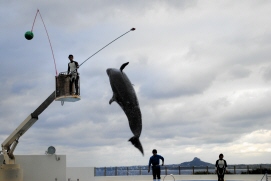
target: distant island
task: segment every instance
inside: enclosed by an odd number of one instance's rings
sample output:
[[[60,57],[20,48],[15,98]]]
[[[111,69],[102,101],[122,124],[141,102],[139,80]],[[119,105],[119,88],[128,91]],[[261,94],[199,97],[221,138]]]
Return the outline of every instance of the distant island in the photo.
[[[184,162],[180,164],[179,165],[179,166],[186,167],[196,166],[199,167],[204,166],[208,166],[212,167],[215,165],[207,162],[205,162],[200,160],[199,158],[195,157],[192,161],[188,162]]]

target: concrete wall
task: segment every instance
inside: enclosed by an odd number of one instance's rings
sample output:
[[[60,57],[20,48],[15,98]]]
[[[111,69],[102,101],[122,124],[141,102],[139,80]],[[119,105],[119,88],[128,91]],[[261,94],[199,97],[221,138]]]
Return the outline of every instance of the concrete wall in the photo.
[[[66,177],[67,181],[77,181],[79,178],[79,181],[94,181],[94,167],[67,167],[66,172]]]
[[[65,181],[66,179],[66,155],[57,155],[58,160],[56,160],[56,155],[15,155],[17,164],[20,164],[20,168],[24,169],[23,170],[23,180],[26,181]],[[0,164],[4,163],[3,162],[3,155],[0,155]]]

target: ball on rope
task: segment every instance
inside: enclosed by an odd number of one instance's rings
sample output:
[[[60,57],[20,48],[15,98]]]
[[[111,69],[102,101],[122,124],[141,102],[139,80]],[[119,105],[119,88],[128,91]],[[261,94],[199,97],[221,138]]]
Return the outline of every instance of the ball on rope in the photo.
[[[27,40],[31,40],[34,36],[33,32],[32,31],[28,31],[25,33],[25,37]]]

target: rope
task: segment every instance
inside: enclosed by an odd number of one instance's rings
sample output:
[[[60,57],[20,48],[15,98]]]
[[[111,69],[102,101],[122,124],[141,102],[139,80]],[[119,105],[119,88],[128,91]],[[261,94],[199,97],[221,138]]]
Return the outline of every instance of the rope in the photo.
[[[170,174],[170,175],[174,180],[175,181],[175,176],[174,178],[173,174]],[[165,175],[163,179],[163,181],[165,180],[165,178],[169,175]]]
[[[37,11],[35,18],[34,17],[34,21],[32,27],[31,33],[33,30],[34,26],[37,15],[38,14],[39,14],[43,23],[47,36],[50,46],[54,62],[55,69],[56,75],[56,77],[58,73],[57,72],[56,63],[53,50],[51,42],[49,36],[48,32],[42,17],[40,12],[38,8]]]
[[[39,11],[40,10],[37,10],[34,20],[32,27],[31,32],[33,32],[33,29],[37,15]]]

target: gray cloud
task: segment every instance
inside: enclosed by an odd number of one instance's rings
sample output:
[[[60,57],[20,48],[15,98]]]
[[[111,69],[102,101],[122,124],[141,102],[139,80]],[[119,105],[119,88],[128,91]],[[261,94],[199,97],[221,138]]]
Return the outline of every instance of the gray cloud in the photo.
[[[262,71],[262,76],[264,80],[268,82],[269,81],[271,80],[271,65],[263,67],[261,73]]]
[[[24,33],[31,29],[37,8],[39,8],[47,28],[54,52],[58,72],[67,71],[68,54],[73,54],[77,62],[81,63],[105,45],[133,27],[137,30],[129,33],[87,61],[80,69],[82,99],[74,103],[65,103],[63,107],[59,102],[54,102],[39,116],[39,120],[20,139],[16,154],[43,154],[48,146],[55,145],[58,154],[67,154],[67,166],[92,166],[145,165],[152,149],[156,148],[166,159],[166,163],[179,163],[190,160],[196,156],[205,161],[213,162],[222,150],[230,163],[264,163],[269,154],[270,120],[269,101],[270,87],[268,83],[270,79],[270,28],[268,24],[271,4],[266,1],[242,1],[212,2],[190,1],[157,1],[153,2],[139,1],[82,1],[78,2],[68,1],[49,2],[28,0],[23,2],[1,2],[0,11],[1,18],[0,40],[1,57],[0,76],[1,85],[0,104],[0,137],[2,141],[55,90],[55,77],[54,62],[47,37],[41,20],[38,15],[34,28],[34,38],[29,41],[24,39]],[[134,85],[142,111],[143,125],[141,140],[145,150],[145,158],[127,141],[132,135],[125,114],[116,103],[109,105],[112,94],[106,68],[119,68],[123,63],[131,62],[124,70]],[[252,147],[255,151],[251,152],[247,147]],[[116,159],[111,159],[113,153]],[[257,142],[259,137],[264,138]]]

